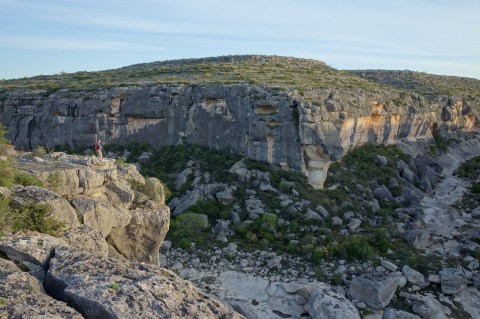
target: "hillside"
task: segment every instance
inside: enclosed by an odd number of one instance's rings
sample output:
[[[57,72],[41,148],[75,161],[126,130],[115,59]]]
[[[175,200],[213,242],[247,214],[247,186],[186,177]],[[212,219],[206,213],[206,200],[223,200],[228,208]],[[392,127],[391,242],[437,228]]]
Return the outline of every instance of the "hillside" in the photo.
[[[362,88],[368,91],[377,91],[382,86],[374,82],[362,79],[347,72],[334,69],[319,61],[275,56],[223,56],[225,57],[177,60],[139,64],[117,69],[95,72],[87,72],[65,73],[47,76],[41,76],[12,80],[0,81],[0,90],[5,91],[18,89],[22,90],[43,89],[54,91],[61,88],[67,88],[73,90],[95,90],[99,88],[107,88],[119,86],[137,86],[171,84],[240,84],[276,87],[283,89],[296,89],[302,92],[325,88]]]
[[[424,72],[416,72],[408,70],[401,70],[397,71],[391,70],[351,70],[350,73],[359,76],[364,79],[376,82],[381,85],[387,85],[397,89],[417,92],[422,94],[437,95],[435,94],[456,95],[480,95],[480,80],[472,78],[461,77],[429,74]]]

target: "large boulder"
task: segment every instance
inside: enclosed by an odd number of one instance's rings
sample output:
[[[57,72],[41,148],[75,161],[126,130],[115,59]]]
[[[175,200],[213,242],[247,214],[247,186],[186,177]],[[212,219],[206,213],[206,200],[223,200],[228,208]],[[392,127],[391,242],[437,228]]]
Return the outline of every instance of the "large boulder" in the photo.
[[[121,228],[113,228],[108,238],[118,252],[130,259],[157,265],[159,260],[158,254],[162,243],[169,229],[170,217],[170,211],[168,207],[164,205],[156,209],[137,209],[131,211],[132,217],[129,224]]]
[[[466,289],[467,285],[467,281],[464,270],[461,266],[456,268],[446,268],[439,272],[440,275],[442,292],[448,295],[453,295],[458,293]]]
[[[238,319],[243,318],[214,297],[201,292],[190,283],[179,278],[173,272],[151,265],[105,258],[92,258],[89,254],[65,248],[59,248],[51,261],[45,285],[47,292],[56,298],[70,304],[87,318],[103,318],[107,319],[128,318],[209,318]]]
[[[311,291],[309,300],[305,307],[309,312],[312,319],[360,319],[360,315],[356,307],[345,297],[333,291],[333,290],[320,287],[316,287]]]
[[[109,200],[99,197],[94,199],[89,197],[76,197],[71,200],[71,204],[76,208],[82,217],[84,224],[101,232],[103,237],[107,237],[113,228],[121,228],[127,225],[130,221],[132,215],[129,210],[120,206],[114,206]]]
[[[394,295],[399,283],[399,277],[394,274],[390,274],[386,275],[382,274],[367,274],[353,278],[350,285],[349,293],[352,298],[363,302],[375,309],[383,309],[389,304]]]
[[[164,186],[157,178],[151,177],[146,179],[143,191],[144,193],[147,197],[158,205],[163,205],[165,201],[165,191]]]
[[[26,203],[30,202],[47,204],[51,209],[50,216],[64,223],[66,228],[76,227],[80,225],[77,215],[75,211],[68,201],[61,196],[53,192],[46,189],[34,186],[18,186],[13,189],[12,198],[19,203]]]
[[[131,188],[129,183],[124,180],[114,180],[116,181],[111,181],[105,184],[105,192],[108,197],[114,204],[123,206],[124,207],[129,208],[133,202],[135,193]]]
[[[137,168],[135,165],[131,164],[117,164],[116,166],[117,170],[117,174],[118,178],[120,178],[126,180],[130,182],[136,183],[140,185],[144,185],[146,181],[144,177],[139,173]]]

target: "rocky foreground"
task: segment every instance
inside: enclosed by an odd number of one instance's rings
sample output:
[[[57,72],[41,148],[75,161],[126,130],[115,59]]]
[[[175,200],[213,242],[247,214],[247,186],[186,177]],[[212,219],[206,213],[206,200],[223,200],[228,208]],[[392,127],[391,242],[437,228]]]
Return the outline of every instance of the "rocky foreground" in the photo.
[[[62,153],[53,153],[43,158],[27,156],[18,158],[17,168],[35,175],[54,191],[34,186],[17,186],[12,189],[2,188],[0,194],[19,203],[31,202],[46,203],[51,209],[50,215],[65,224],[65,230],[59,238],[40,233],[6,234],[0,241],[0,318],[243,318],[229,307],[211,295],[203,293],[187,281],[181,279],[172,272],[156,266],[158,262],[158,251],[168,229],[170,216],[169,209],[164,205],[163,186],[159,181],[153,178],[145,180],[133,165],[117,165],[113,160],[99,160],[95,158],[70,156]],[[132,184],[142,191],[131,189]]]
[[[163,239],[169,227],[170,209],[164,204],[163,185],[154,178],[144,179],[133,165],[118,164],[114,161],[52,153],[41,158],[26,154],[19,157],[15,166],[38,177],[49,189],[32,186],[16,186],[11,189],[1,188],[1,195],[19,203],[33,202],[46,203],[51,207],[51,215],[65,223],[66,228],[59,238],[39,233],[7,234],[0,240],[0,314],[7,318],[250,318],[254,319],[301,318],[367,318],[371,319],[418,318],[480,318],[480,281],[478,252],[479,203],[460,209],[451,206],[463,193],[468,185],[451,174],[464,159],[480,153],[478,136],[463,141],[428,164],[422,155],[410,163],[396,165],[408,190],[409,177],[425,190],[415,190],[415,200],[401,195],[394,200],[414,203],[397,211],[401,218],[393,224],[408,242],[432,263],[440,262],[443,267],[436,271],[412,268],[392,252],[383,257],[367,262],[338,259],[326,259],[315,265],[301,257],[278,253],[270,249],[246,251],[230,240],[233,231],[228,227],[238,217],[234,205],[230,220],[218,220],[212,230],[218,241],[200,249],[192,245],[184,250]],[[257,192],[274,192],[288,206],[305,209],[312,220],[327,220],[329,213],[322,207],[306,209],[309,204],[288,187],[288,195],[272,188],[267,173],[248,169],[239,162],[230,169],[240,180],[248,178],[254,181],[248,199],[248,219],[263,214],[260,200],[254,200]],[[201,178],[186,195],[172,200],[175,214],[183,214],[199,193],[226,201],[231,197],[233,185],[208,185],[208,178]],[[352,212],[330,218],[343,236],[353,236],[375,220]],[[372,202],[390,195],[380,185],[376,185],[372,194]],[[191,163],[193,168],[184,173],[206,177]],[[433,174],[436,164],[443,166],[443,172]],[[299,245],[299,239],[292,233],[291,244]],[[420,166],[430,173],[419,178]],[[376,165],[383,165],[382,157],[376,157]],[[184,179],[180,174],[177,181],[180,186]],[[413,146],[405,143],[405,150]]]

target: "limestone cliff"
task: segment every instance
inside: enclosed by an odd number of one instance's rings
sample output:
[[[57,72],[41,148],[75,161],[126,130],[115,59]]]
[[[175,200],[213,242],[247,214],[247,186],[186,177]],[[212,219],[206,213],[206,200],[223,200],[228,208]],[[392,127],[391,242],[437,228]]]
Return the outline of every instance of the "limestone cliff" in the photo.
[[[38,145],[68,145],[73,147],[92,145],[94,134],[98,134],[109,143],[127,143],[134,140],[147,142],[153,145],[185,143],[199,144],[215,149],[229,149],[241,155],[295,170],[304,172],[315,187],[322,187],[330,163],[352,148],[367,142],[380,143],[394,143],[399,140],[430,137],[434,124],[447,131],[459,129],[470,130],[479,126],[480,98],[476,95],[461,96],[433,95],[421,95],[386,87],[378,89],[363,89],[343,83],[340,88],[310,88],[306,92],[295,89],[239,84],[191,84],[151,85],[120,87],[90,91],[59,90],[52,94],[45,90],[14,90],[0,94],[0,121],[8,127],[8,137],[18,148],[31,149]]]

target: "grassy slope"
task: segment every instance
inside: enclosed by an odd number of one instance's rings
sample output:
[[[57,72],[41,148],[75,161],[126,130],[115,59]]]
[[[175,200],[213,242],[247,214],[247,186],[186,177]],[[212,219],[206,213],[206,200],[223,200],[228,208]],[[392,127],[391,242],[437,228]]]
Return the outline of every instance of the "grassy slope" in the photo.
[[[40,89],[55,90],[61,88],[67,88],[75,90],[93,90],[117,86],[151,85],[156,84],[245,84],[266,86],[305,91],[326,88],[362,88],[366,90],[378,90],[382,86],[372,81],[368,81],[344,71],[340,71],[330,67],[319,61],[271,56],[225,56],[227,57],[178,60],[138,64],[118,69],[95,72],[82,72],[59,74],[48,76],[41,76],[12,80],[0,81],[0,90],[5,91],[15,89]]]
[[[352,70],[351,73],[359,76],[365,79],[373,81],[383,85],[387,85],[397,89],[404,90],[413,91],[424,94],[467,95],[473,95],[480,96],[480,80],[471,78],[452,76],[437,75],[421,72],[417,72],[406,70],[399,71],[387,70]]]

